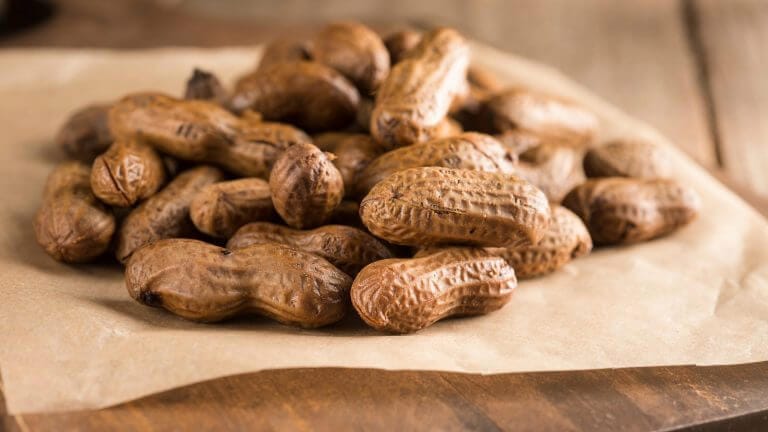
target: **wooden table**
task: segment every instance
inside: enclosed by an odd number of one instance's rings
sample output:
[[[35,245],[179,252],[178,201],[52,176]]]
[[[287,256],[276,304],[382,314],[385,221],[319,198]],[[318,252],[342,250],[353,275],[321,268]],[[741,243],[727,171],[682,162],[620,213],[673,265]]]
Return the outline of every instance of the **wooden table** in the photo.
[[[392,22],[421,26],[442,23],[454,26],[473,37],[509,51],[553,65],[633,115],[652,124],[768,216],[768,82],[763,77],[768,58],[768,3],[755,0],[633,0],[462,1],[458,0],[325,2],[321,5],[312,0],[282,2],[233,0],[214,2],[195,0],[177,2],[61,0],[58,15],[42,26],[0,39],[0,47],[43,46],[92,46],[128,48],[170,45],[224,46],[262,42],[276,34],[307,34],[323,20],[354,17],[387,29]],[[268,371],[220,379],[176,389],[104,410],[58,414],[5,416],[0,384],[0,429],[23,431],[77,429],[203,430],[320,429],[411,430],[504,429],[527,430],[742,430],[768,427],[768,362],[722,367],[661,367],[571,372],[480,375],[431,372],[394,372],[360,369],[299,369]]]

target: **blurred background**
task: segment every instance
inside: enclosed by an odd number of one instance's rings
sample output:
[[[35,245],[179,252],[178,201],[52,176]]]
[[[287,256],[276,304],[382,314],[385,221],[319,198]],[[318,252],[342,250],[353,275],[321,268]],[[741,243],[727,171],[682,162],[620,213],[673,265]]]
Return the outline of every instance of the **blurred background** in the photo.
[[[0,48],[52,47],[84,47],[131,49],[164,46],[220,46],[257,44],[285,35],[298,36],[310,34],[328,20],[358,19],[383,33],[406,27],[425,29],[439,25],[454,26],[473,39],[505,51],[554,66],[627,112],[657,127],[693,158],[737,188],[745,187],[764,197],[768,196],[768,121],[768,83],[764,78],[768,56],[768,0],[337,0],[109,0],[1,0]]]

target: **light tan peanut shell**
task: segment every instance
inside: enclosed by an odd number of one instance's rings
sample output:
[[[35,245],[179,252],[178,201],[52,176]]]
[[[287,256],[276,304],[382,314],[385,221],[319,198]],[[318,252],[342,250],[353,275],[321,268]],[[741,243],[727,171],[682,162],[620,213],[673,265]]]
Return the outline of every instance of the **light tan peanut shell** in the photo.
[[[517,156],[489,135],[471,132],[467,132],[456,136],[438,139],[415,145],[404,147],[385,153],[372,161],[367,166],[359,175],[355,184],[355,196],[364,196],[378,183],[390,175],[408,168],[430,166],[456,168],[511,174],[515,172]]]
[[[186,319],[204,322],[220,321],[240,314],[253,313],[265,316],[285,324],[309,328],[319,327],[339,321],[347,310],[351,278],[321,258],[280,244],[261,244],[233,251],[195,240],[181,239],[168,239],[155,242],[136,251],[127,263],[125,275],[127,289],[132,298],[145,305],[163,308]]]
[[[137,93],[126,96],[113,107],[109,115],[110,128],[114,136],[123,139],[135,139],[149,144],[164,153],[185,160],[215,164],[235,174],[251,177],[267,177],[275,160],[283,150],[297,143],[310,142],[309,137],[300,130],[285,124],[255,121],[254,116],[242,119],[235,116],[213,102],[197,100],[181,100],[157,93]]]
[[[360,98],[358,91],[345,77],[333,69],[320,63],[301,61],[299,62],[277,63],[262,68],[240,80],[230,101],[230,108],[239,113],[249,108],[262,114],[265,120],[271,120],[288,122],[308,131],[318,131],[340,129],[354,121]]]
[[[275,220],[276,216],[272,203],[269,185],[267,181],[257,178],[245,178],[241,179],[216,183],[203,187],[195,196],[190,205],[190,217],[196,228],[200,231],[213,237],[228,238],[244,225],[250,222]]]
[[[37,243],[43,248],[48,255],[59,261],[74,263],[81,263],[89,261],[104,253],[108,247],[115,229],[115,218],[111,211],[95,198],[90,189],[90,166],[80,162],[72,161],[63,163],[56,167],[47,179],[42,203],[35,216],[34,223],[34,230]]]
[[[670,177],[672,173],[672,167],[667,153],[659,146],[650,142],[633,139],[625,139],[612,141],[591,149],[586,153],[583,163],[585,172],[588,177],[608,177],[663,178]]]
[[[119,207],[129,207],[140,201],[153,195],[165,183],[165,170],[162,158],[152,147],[134,140],[124,141],[120,140],[115,142],[107,151],[95,159],[92,167],[90,181],[93,192],[102,202]]]
[[[400,171],[379,182],[361,202],[360,214],[364,224],[374,235],[395,244],[418,246],[445,244],[466,244],[484,246],[500,246],[529,244],[537,242],[543,235],[549,222],[550,209],[545,195],[530,183],[515,176],[496,173],[439,167],[420,167]]]
[[[136,249],[154,241],[162,239],[190,236],[195,231],[189,215],[190,204],[199,191],[206,186],[221,181],[224,174],[217,168],[206,166],[201,166],[181,173],[161,190],[130,212],[121,225],[117,237],[116,256],[121,262],[125,262]]]
[[[371,134],[380,142],[392,148],[429,140],[433,136],[432,131],[445,117],[455,96],[466,90],[466,72],[469,59],[469,48],[463,37],[453,29],[440,28],[426,34],[417,47],[409,53],[407,57],[395,65],[377,93],[374,109],[371,118]]]
[[[555,139],[577,143],[586,143],[592,140],[597,133],[599,124],[595,115],[584,107],[557,97],[536,92],[528,89],[512,88],[496,94],[485,101],[482,115],[488,123],[487,128],[497,133],[519,129]]]
[[[265,222],[257,222],[248,224],[239,229],[226,245],[230,249],[240,249],[254,244],[273,243],[285,244],[306,252],[321,256],[347,274],[353,276],[357,274],[364,266],[376,261],[393,257],[392,252],[378,240],[369,234],[359,229],[342,225],[328,225],[311,230],[303,231]]]
[[[505,248],[485,248],[490,254],[504,258],[514,269],[518,278],[523,279],[544,275],[555,271],[563,266],[573,259],[586,255],[591,251],[593,245],[586,227],[579,217],[564,207],[554,205],[552,209],[552,219],[548,228],[541,239],[533,245]]]
[[[220,81],[213,73],[196,68],[186,83],[184,94],[184,99],[208,100],[220,104],[227,102],[228,97],[227,93]]]
[[[422,39],[422,35],[420,32],[412,30],[405,30],[389,34],[384,40],[385,45],[389,53],[391,65],[394,65],[404,58],[406,54],[416,47]]]
[[[108,113],[112,104],[93,104],[74,111],[60,128],[56,135],[55,140],[57,147],[61,148],[68,158],[90,163],[96,157],[105,151],[112,144],[113,140],[108,127]]]
[[[374,93],[389,72],[390,63],[389,54],[383,42],[376,32],[361,24],[352,22],[340,22],[327,25],[307,42],[307,49],[312,60],[332,67],[353,82],[363,95],[370,95]]]
[[[342,176],[329,157],[315,146],[311,144],[299,144],[291,147],[282,154],[275,164],[269,179],[273,205],[277,212],[289,226],[301,229],[319,226],[329,219],[344,196],[344,186]]]
[[[364,268],[355,279],[350,292],[353,306],[364,321],[377,330],[396,333],[408,333],[418,331],[446,317],[484,314],[500,309],[509,301],[517,282],[514,269],[501,258],[489,255],[481,249],[465,248],[451,248],[425,257],[416,259],[391,259],[378,261]]]
[[[522,153],[515,173],[522,178],[526,179],[544,192],[550,202],[559,203],[568,192],[585,181],[582,163],[584,151],[576,147],[559,142],[548,140]]]
[[[674,180],[662,179],[634,179],[618,177],[609,177],[589,180],[569,193],[563,201],[563,205],[578,215],[585,222],[595,245],[626,244],[641,242],[666,235],[694,220],[700,210],[701,204],[699,196],[690,188]]]

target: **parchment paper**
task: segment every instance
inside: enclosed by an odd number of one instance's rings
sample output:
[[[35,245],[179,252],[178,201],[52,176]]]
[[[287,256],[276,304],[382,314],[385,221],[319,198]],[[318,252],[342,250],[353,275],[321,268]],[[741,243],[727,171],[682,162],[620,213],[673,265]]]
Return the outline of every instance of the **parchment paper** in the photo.
[[[685,364],[724,364],[768,360],[768,224],[756,212],[676,150],[672,152],[679,178],[695,186],[703,198],[702,218],[670,237],[631,247],[600,250],[550,276],[521,283],[511,303],[500,311],[483,317],[447,320],[411,336],[388,336],[369,331],[354,317],[339,325],[312,331],[287,327],[256,317],[218,325],[195,324],[133,302],[125,291],[119,266],[69,266],[53,262],[34,243],[30,220],[39,203],[43,182],[58,156],[52,148],[52,136],[70,110],[92,101],[109,100],[131,91],[157,89],[179,94],[194,65],[210,69],[228,81],[253,65],[257,52],[253,49],[202,50],[168,49],[130,52],[41,50],[0,52],[0,225],[0,366],[10,413],[67,410],[101,407],[182,385],[226,375],[275,368],[334,366],[437,370],[490,373]],[[601,115],[605,137],[628,133],[645,135],[667,143],[653,131],[619,112],[552,70],[478,45],[474,57],[510,81],[557,92],[583,101]]]

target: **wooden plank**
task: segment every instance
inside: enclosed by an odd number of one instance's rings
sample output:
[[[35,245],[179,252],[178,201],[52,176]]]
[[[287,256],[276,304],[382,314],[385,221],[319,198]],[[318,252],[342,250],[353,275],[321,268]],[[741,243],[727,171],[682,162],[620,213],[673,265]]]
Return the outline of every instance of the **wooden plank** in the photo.
[[[495,375],[484,376],[452,373],[393,371],[361,369],[297,369],[268,371],[219,379],[168,391],[115,407],[98,411],[23,416],[23,428],[31,431],[80,429],[85,430],[139,429],[144,430],[340,430],[344,429],[377,430],[408,430],[429,428],[433,430],[592,430],[596,431],[668,429],[688,427],[710,421],[749,415],[742,426],[753,427],[766,421],[765,389],[768,385],[768,362],[735,366],[701,367],[692,366]]]
[[[697,0],[692,3],[704,49],[708,80],[714,104],[714,111],[724,170],[733,179],[752,188],[761,195],[768,196],[768,118],[768,82],[766,78],[768,63],[768,2],[760,0]]]

